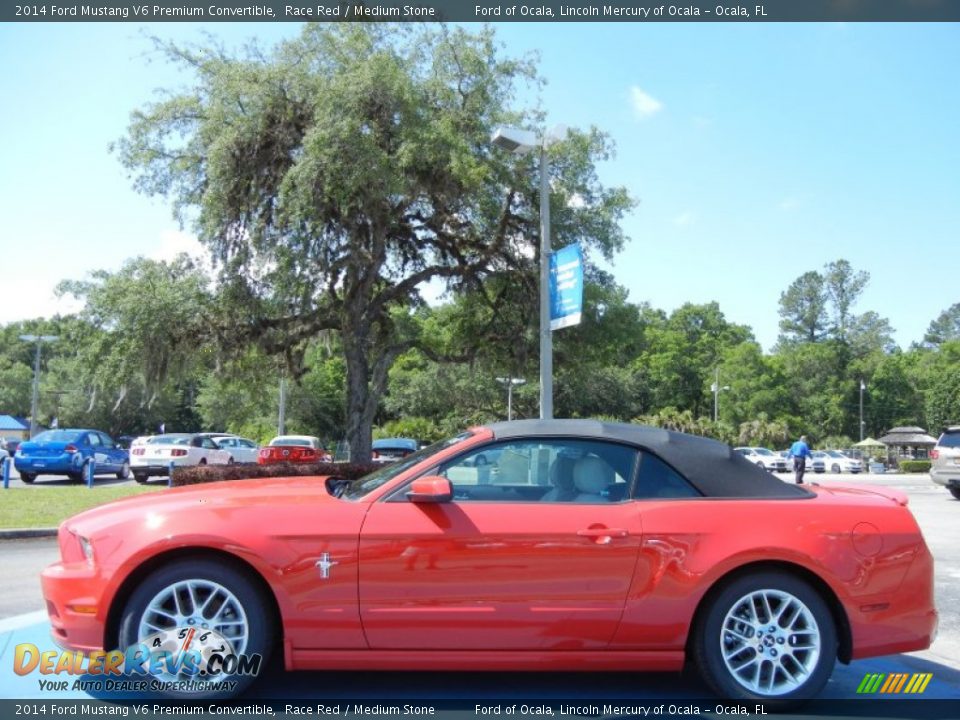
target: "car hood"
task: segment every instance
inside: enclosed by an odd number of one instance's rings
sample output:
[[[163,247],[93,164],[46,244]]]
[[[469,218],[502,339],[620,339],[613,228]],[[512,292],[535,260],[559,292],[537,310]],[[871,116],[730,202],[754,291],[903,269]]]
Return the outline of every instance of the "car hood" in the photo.
[[[208,483],[136,495],[108,503],[66,519],[65,524],[70,530],[86,536],[109,527],[126,523],[142,523],[145,518],[184,517],[197,511],[222,515],[233,510],[245,510],[259,512],[258,508],[268,506],[272,509],[288,506],[297,506],[345,503],[327,493],[325,482],[328,476],[269,478]]]

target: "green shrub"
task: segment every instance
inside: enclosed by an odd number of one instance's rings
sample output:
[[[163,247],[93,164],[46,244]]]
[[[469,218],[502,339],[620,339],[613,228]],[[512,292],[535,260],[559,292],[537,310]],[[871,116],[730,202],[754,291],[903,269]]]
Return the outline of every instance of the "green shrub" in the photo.
[[[901,460],[899,463],[899,468],[901,472],[908,473],[924,473],[929,472],[932,463],[928,460]]]
[[[383,466],[378,464],[323,463],[311,463],[301,464],[283,463],[264,465],[248,463],[239,463],[228,465],[209,465],[175,468],[172,477],[172,486],[184,486],[211,482],[258,478],[306,476],[316,476],[321,477],[334,476],[351,480],[364,476]]]

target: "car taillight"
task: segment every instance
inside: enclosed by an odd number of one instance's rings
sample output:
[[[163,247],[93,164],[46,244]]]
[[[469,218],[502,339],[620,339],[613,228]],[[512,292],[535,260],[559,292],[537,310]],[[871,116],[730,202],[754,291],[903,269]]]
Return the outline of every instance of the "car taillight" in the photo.
[[[932,449],[929,454],[930,459],[935,460],[939,458],[939,454],[938,450],[934,449]]]
[[[179,457],[186,456],[189,452],[185,449],[173,449],[170,453],[172,457]]]
[[[377,459],[379,458],[379,453],[376,451],[372,451],[372,459],[376,460]]]
[[[141,456],[145,454],[145,449],[143,448],[139,448],[139,447],[131,450],[131,455]]]
[[[68,444],[64,449],[66,453],[72,454],[77,452],[78,448],[74,445],[72,444]]]

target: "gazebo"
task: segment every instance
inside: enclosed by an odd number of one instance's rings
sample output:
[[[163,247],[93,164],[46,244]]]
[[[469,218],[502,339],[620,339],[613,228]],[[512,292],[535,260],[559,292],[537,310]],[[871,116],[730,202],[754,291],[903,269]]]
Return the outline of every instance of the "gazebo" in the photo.
[[[918,427],[907,426],[892,428],[888,433],[878,440],[888,447],[888,459],[899,458],[905,458],[926,459],[930,449],[936,445],[937,439],[925,433],[925,429]]]

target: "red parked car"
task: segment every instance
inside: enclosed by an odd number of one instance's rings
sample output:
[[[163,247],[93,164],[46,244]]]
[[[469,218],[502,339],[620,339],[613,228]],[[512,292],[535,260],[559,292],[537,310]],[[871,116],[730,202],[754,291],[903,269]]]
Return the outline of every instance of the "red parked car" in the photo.
[[[329,462],[332,458],[324,449],[319,438],[313,436],[293,435],[276,436],[266,447],[260,448],[257,459],[258,464],[270,464],[286,462],[303,463]]]
[[[933,599],[933,560],[902,492],[885,488],[786,484],[718,442],[659,429],[579,420],[531,421],[482,426],[427,448],[358,480],[295,478],[225,482],[167,490],[98,507],[65,521],[58,532],[62,560],[43,571],[42,584],[56,642],[83,651],[134,645],[161,632],[166,637],[198,627],[218,632],[238,654],[282,652],[287,669],[679,671],[689,659],[721,697],[778,702],[814,697],[829,679],[835,662],[927,649],[938,625]]]

